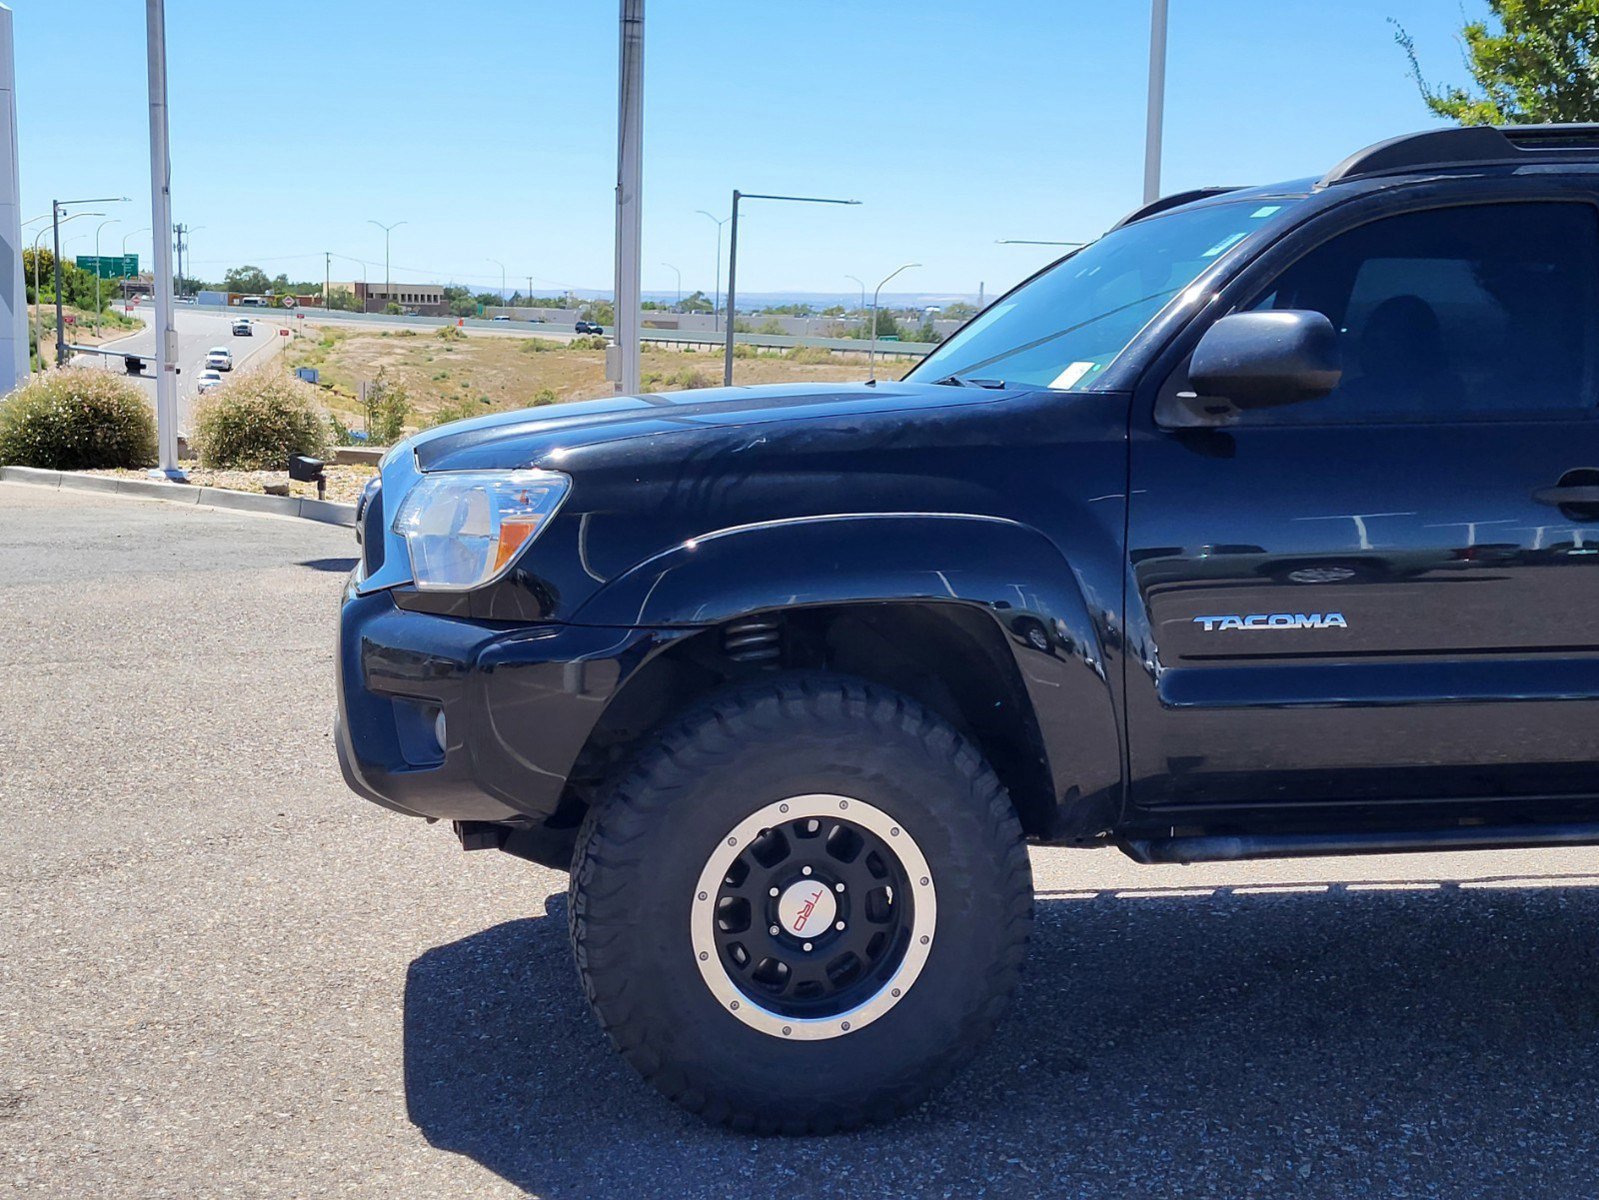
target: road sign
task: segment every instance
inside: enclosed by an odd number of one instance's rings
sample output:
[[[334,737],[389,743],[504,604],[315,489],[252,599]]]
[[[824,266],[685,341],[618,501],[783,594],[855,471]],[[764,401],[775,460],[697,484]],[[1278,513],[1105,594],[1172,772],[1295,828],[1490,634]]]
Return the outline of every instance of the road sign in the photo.
[[[290,336],[290,330],[285,327],[279,329],[280,335],[286,337]]]
[[[80,269],[106,279],[131,277],[139,275],[139,256],[135,254],[104,256],[80,255],[75,258],[75,265]]]
[[[292,309],[296,306],[297,302],[294,296],[285,294],[281,299],[281,302],[284,307]]]

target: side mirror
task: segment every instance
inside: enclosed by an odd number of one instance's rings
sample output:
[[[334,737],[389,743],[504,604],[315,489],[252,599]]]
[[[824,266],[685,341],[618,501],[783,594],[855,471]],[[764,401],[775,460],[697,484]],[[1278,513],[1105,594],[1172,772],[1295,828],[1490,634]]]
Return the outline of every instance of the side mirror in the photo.
[[[1237,313],[1221,318],[1202,336],[1191,357],[1188,374],[1191,389],[1201,398],[1223,398],[1238,409],[1267,408],[1324,397],[1338,385],[1342,372],[1337,334],[1328,317],[1316,311],[1278,310]]]

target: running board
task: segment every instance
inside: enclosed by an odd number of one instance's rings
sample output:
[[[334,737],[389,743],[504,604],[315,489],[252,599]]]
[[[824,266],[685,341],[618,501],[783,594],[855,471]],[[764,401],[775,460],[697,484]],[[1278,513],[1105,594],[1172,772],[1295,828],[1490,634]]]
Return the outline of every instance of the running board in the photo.
[[[1599,845],[1599,824],[1508,825],[1504,826],[1465,826],[1431,829],[1310,833],[1205,835],[1123,839],[1118,845],[1135,861],[1148,864],[1235,861],[1255,859],[1482,849],[1532,848],[1571,845]]]

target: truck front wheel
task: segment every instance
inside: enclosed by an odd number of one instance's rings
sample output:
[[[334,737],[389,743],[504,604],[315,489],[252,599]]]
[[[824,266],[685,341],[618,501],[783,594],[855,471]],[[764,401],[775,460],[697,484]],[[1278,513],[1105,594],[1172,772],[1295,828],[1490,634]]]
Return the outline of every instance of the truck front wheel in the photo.
[[[1015,983],[1031,918],[1031,876],[1020,829],[1007,794],[975,748],[949,725],[903,696],[860,682],[832,677],[788,677],[716,697],[655,738],[588,816],[574,862],[569,911],[575,954],[588,999],[614,1045],[657,1088],[684,1107],[742,1129],[798,1133],[842,1129],[897,1115],[942,1084],[994,1028]]]

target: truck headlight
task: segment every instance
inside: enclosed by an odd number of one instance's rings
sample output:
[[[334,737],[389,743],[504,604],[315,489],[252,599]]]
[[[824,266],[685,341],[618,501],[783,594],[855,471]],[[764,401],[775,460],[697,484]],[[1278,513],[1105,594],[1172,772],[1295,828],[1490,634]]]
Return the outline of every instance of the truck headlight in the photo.
[[[391,529],[406,541],[416,586],[422,590],[465,591],[487,584],[504,574],[516,557],[554,515],[570,488],[570,478],[563,474],[535,469],[511,472],[441,472],[423,475],[405,496],[394,517]]]

